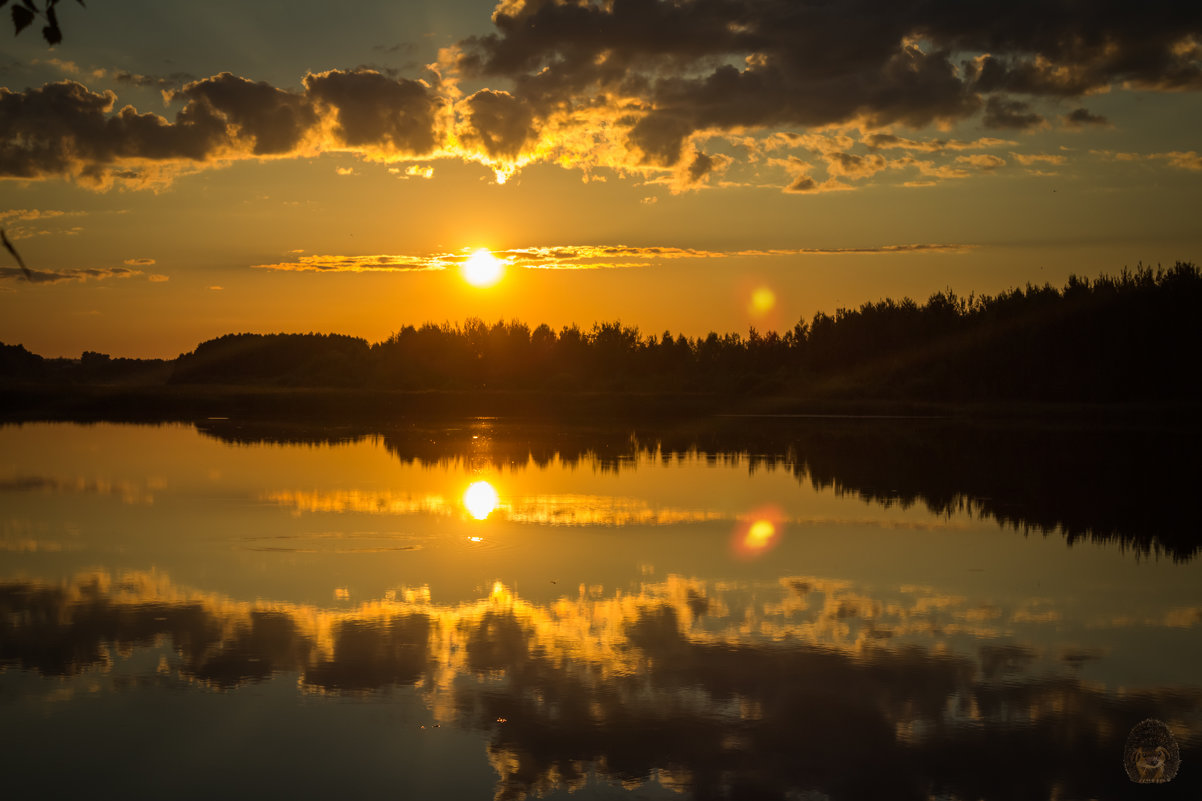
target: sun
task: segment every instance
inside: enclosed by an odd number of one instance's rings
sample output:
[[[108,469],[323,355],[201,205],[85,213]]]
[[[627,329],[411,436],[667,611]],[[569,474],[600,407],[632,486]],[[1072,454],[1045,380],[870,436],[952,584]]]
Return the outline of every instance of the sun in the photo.
[[[462,265],[462,275],[467,282],[478,287],[488,287],[497,283],[502,277],[504,273],[504,263],[491,254],[488,250],[483,248],[474,252]]]

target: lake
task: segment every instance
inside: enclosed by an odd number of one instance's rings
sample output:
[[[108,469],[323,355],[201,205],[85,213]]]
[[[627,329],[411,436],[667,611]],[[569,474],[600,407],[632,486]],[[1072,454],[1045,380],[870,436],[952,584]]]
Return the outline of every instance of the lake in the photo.
[[[1157,796],[1202,797],[1202,581],[1196,468],[1183,473],[1177,455],[1197,462],[1197,434],[912,420],[726,418],[673,425],[533,425],[486,419],[365,429],[214,421],[165,425],[37,423],[0,426],[0,794],[7,798],[527,798],[1050,799],[1150,797],[1123,772],[1124,742],[1140,720],[1162,720],[1180,747],[1180,772]]]

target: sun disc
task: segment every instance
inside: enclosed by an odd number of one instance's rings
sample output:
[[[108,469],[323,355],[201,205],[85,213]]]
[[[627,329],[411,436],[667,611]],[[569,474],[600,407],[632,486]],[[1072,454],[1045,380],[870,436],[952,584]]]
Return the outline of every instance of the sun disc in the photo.
[[[763,286],[754,290],[751,301],[751,311],[755,314],[762,315],[766,314],[772,310],[776,303],[776,296],[772,289]]]
[[[479,249],[463,263],[462,273],[465,280],[472,285],[479,287],[485,287],[492,286],[500,280],[504,271],[504,264],[486,249]]]

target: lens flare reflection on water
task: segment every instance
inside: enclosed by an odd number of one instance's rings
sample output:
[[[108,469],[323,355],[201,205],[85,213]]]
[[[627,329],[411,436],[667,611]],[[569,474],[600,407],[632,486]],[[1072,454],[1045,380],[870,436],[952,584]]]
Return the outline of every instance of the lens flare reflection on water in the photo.
[[[756,558],[771,549],[778,543],[783,520],[783,515],[780,509],[774,506],[766,506],[754,510],[741,519],[736,529],[733,544],[735,554],[744,559]]]

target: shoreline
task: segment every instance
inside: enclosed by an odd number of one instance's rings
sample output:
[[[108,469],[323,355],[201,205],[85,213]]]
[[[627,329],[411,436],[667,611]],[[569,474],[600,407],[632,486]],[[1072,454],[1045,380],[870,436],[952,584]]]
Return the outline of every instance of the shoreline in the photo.
[[[571,422],[680,422],[707,419],[729,423],[758,420],[805,421],[982,423],[1193,430],[1202,427],[1202,402],[1154,401],[1112,403],[1001,401],[960,402],[898,399],[750,396],[733,393],[441,391],[416,391],[276,387],[233,385],[60,385],[26,384],[0,387],[0,423],[51,421],[104,422],[193,422],[222,419],[340,424],[345,423],[384,424],[421,420],[493,418]]]

